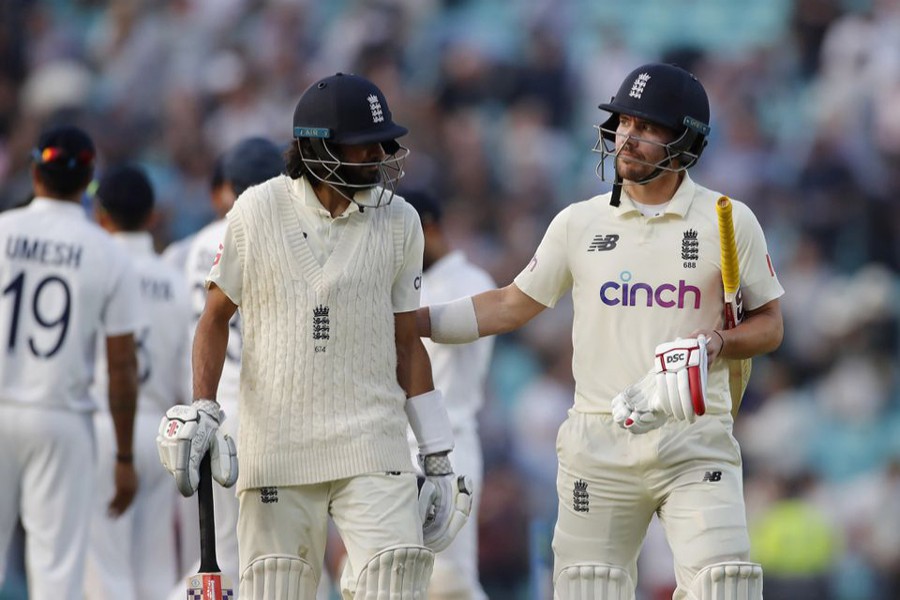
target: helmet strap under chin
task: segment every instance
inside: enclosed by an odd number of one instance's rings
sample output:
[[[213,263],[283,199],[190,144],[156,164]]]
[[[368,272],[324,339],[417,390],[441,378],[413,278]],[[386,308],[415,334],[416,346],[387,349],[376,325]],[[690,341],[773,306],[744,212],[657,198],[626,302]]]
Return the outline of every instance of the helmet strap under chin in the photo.
[[[620,204],[620,198],[622,191],[623,180],[617,171],[615,176],[611,195],[610,200],[610,205],[617,208]]]

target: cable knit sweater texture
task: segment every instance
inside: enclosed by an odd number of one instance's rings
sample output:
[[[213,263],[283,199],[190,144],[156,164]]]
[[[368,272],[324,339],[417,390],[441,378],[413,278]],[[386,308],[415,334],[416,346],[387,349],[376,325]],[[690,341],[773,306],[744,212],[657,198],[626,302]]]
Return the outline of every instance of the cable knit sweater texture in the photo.
[[[319,483],[371,472],[413,471],[406,441],[405,393],[396,380],[396,354],[391,289],[403,252],[403,200],[381,208],[350,215],[351,222],[323,267],[317,262],[306,243],[289,189],[289,178],[280,176],[245,193],[228,216],[243,269],[241,315],[243,322],[243,348],[241,378],[240,476],[237,489]]]

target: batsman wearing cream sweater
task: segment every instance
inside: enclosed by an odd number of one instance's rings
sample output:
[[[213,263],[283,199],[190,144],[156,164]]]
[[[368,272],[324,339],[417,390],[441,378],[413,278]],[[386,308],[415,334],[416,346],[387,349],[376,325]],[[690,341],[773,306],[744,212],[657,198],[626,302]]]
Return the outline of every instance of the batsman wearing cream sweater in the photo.
[[[220,250],[207,280],[209,295],[195,335],[193,355],[194,405],[171,408],[159,429],[160,455],[184,496],[196,490],[197,464],[206,451],[211,452],[213,477],[223,485],[238,484],[238,532],[241,600],[295,600],[314,597],[323,561],[329,515],[333,520],[349,553],[341,581],[343,598],[423,598],[432,569],[433,553],[447,547],[466,520],[471,506],[470,483],[454,474],[449,456],[453,446],[452,430],[438,390],[434,390],[430,364],[416,327],[423,254],[423,232],[416,211],[392,192],[408,151],[395,141],[407,131],[392,121],[385,97],[375,85],[359,76],[337,74],[313,84],[302,96],[294,113],[294,142],[286,153],[287,173],[245,191],[230,212]],[[228,338],[228,321],[239,306],[244,326],[240,390],[240,476],[231,440],[218,429],[220,415],[215,396]],[[426,479],[419,486],[406,444],[407,423],[415,431]]]

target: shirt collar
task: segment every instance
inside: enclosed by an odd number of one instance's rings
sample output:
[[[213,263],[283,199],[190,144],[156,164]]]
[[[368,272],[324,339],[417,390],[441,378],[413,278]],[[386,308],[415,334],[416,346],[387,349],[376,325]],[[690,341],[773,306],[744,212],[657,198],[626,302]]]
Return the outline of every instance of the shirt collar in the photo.
[[[666,209],[665,214],[675,214],[683,218],[687,213],[693,201],[697,187],[686,171],[681,183],[673,196]],[[623,216],[630,213],[635,213],[640,214],[632,199],[623,188],[619,207],[613,207],[614,213],[618,216]]]
[[[130,254],[137,255],[146,255],[155,254],[155,252],[152,235],[146,232],[117,232],[112,235],[116,242],[126,247]]]
[[[290,188],[294,196],[300,200],[302,206],[313,211],[320,216],[325,217],[332,218],[330,212],[322,205],[310,183],[308,182],[307,177],[300,177],[299,179],[290,179]],[[350,204],[344,212],[333,218],[341,218],[348,217],[355,212],[359,212],[359,206],[354,202],[350,202]]]
[[[70,201],[38,196],[33,199],[27,206],[27,209],[41,211],[54,211],[62,213],[69,213],[73,216],[77,216],[87,219],[87,212],[82,204]]]

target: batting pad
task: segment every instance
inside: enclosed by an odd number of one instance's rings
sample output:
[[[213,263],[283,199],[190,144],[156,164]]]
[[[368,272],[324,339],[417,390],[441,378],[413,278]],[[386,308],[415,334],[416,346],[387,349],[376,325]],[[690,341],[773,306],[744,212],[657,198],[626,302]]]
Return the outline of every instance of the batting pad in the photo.
[[[433,567],[434,553],[424,546],[400,545],[390,547],[376,554],[363,568],[358,578],[354,600],[392,600],[396,598],[404,600],[427,600],[427,590]]]
[[[315,598],[318,585],[317,578],[313,575],[311,566],[300,557],[285,555],[265,555],[253,561],[242,573],[240,584],[240,597],[256,600],[295,600],[299,598]]]
[[[634,600],[634,585],[629,575],[624,569],[611,565],[594,563],[572,565],[563,569],[556,578],[554,600]]]
[[[701,570],[693,580],[689,594],[690,600],[763,600],[762,589],[763,585],[762,568],[759,564],[748,562],[735,562],[718,563],[708,566]]]

